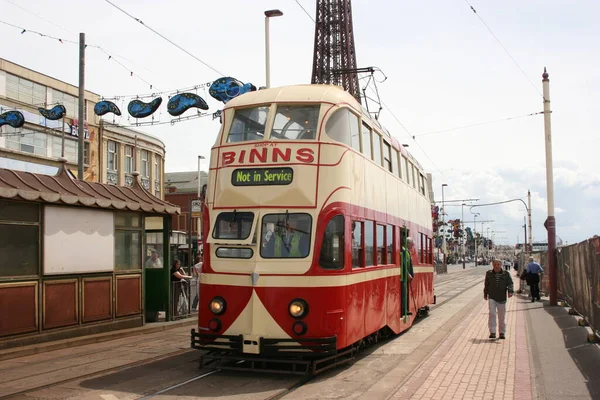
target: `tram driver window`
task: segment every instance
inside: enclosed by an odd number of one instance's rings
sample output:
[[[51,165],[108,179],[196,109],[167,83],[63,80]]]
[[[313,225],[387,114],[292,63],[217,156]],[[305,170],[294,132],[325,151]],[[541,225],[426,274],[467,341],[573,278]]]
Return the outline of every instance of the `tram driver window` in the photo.
[[[268,106],[262,106],[260,107],[241,109],[236,109],[227,140],[228,143],[237,142],[263,140],[269,108]]]
[[[327,225],[324,233],[319,260],[319,265],[324,269],[329,269],[336,270],[343,269],[344,265],[344,228],[345,230],[344,217],[341,215],[337,215],[330,220]]]
[[[218,239],[225,239],[244,240],[249,237],[254,217],[254,214],[250,212],[238,212],[235,211],[231,212],[223,212],[218,215],[214,227],[213,234],[213,238]]]
[[[312,218],[309,214],[303,213],[282,213],[280,214],[268,214],[263,217],[262,222],[260,255],[264,258],[304,258],[308,256],[310,252],[312,222]]]
[[[271,132],[271,139],[278,140],[314,140],[316,137],[316,132],[320,106],[314,105],[312,106],[278,106],[274,121],[273,128]]]

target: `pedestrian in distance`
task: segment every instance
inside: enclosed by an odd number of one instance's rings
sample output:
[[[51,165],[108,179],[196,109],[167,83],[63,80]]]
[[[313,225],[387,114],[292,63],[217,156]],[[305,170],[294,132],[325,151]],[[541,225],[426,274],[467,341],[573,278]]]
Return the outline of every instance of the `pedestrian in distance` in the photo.
[[[506,335],[506,308],[507,298],[511,298],[514,292],[513,287],[513,282],[509,272],[502,268],[502,262],[499,260],[492,260],[493,268],[486,272],[484,287],[484,300],[488,300],[489,312],[488,326],[490,332],[489,339],[496,339],[496,329],[498,321],[499,339],[505,339]]]
[[[531,302],[535,302],[536,298],[540,302],[540,291],[539,287],[540,277],[543,272],[541,265],[534,261],[534,257],[529,257],[529,263],[526,268],[526,279],[527,283],[530,287],[531,298]]]

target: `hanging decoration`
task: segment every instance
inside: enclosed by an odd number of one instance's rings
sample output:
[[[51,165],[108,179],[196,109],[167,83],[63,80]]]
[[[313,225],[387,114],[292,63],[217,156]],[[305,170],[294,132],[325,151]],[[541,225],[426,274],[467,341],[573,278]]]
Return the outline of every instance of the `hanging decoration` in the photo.
[[[193,93],[179,93],[169,99],[167,106],[167,110],[170,115],[175,116],[179,116],[189,109],[194,107],[203,110],[208,110],[209,108],[205,100],[198,95]]]
[[[106,100],[103,100],[95,104],[94,109],[94,113],[99,116],[102,116],[108,113],[112,113],[118,116],[122,115],[120,110],[118,106],[114,103],[110,101]]]
[[[128,111],[131,116],[135,118],[144,118],[153,114],[158,108],[162,102],[162,97],[158,97],[148,103],[145,103],[138,99],[133,100],[129,102],[128,107]]]
[[[256,91],[256,87],[250,83],[243,84],[243,83],[236,79],[231,77],[223,77],[214,81],[209,88],[209,94],[215,99],[224,103],[226,103],[230,100],[242,94],[253,91]]]
[[[66,109],[63,104],[59,104],[50,109],[38,108],[39,113],[44,117],[49,120],[58,120],[64,117],[66,113]]]
[[[4,125],[8,125],[14,128],[22,128],[25,122],[25,119],[22,113],[18,111],[9,111],[4,113],[0,114],[0,128]]]

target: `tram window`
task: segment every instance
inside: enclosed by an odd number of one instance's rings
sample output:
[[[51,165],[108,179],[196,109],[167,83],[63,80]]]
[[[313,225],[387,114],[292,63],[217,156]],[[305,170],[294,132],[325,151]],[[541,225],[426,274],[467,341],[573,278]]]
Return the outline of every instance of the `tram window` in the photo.
[[[344,234],[345,228],[344,217],[341,215],[337,215],[330,220],[326,226],[323,238],[319,260],[320,266],[325,269],[332,269],[336,270],[343,269],[344,265]]]
[[[365,242],[366,264],[367,266],[376,265],[375,262],[374,245],[375,240],[374,233],[374,221],[365,221]]]
[[[371,130],[367,125],[363,123],[362,126],[362,152],[367,158],[372,159],[373,159],[373,157],[371,147]]]
[[[405,167],[404,172],[405,170],[406,180],[407,184],[411,185],[411,170],[409,169],[409,165],[413,165],[409,163],[408,159],[404,158],[405,163]]]
[[[362,240],[363,234],[363,222],[357,221],[352,221],[352,267],[355,268],[360,267],[364,267],[364,248]]]
[[[423,175],[424,174],[419,173],[420,178],[419,176],[420,191],[422,195],[425,195],[425,179]]]
[[[412,185],[415,189],[417,187],[415,173],[415,168],[413,164],[411,163],[409,163],[409,174],[411,179]]]
[[[383,151],[384,161],[383,166],[389,171],[393,173],[395,173],[394,172],[392,164],[392,150],[391,145],[384,140],[383,143]]]
[[[216,249],[216,256],[219,258],[237,258],[248,259],[253,256],[253,250],[249,248],[238,248],[224,247],[220,247]]]
[[[213,231],[213,238],[218,239],[228,239],[243,240],[248,238],[253,223],[254,215],[252,212],[238,212],[234,211],[232,212],[222,212],[217,217]]]
[[[316,132],[319,114],[320,106],[316,105],[310,106],[278,106],[271,135],[271,139],[282,140],[314,140],[316,137]]]
[[[360,133],[358,117],[347,109],[345,108],[341,108],[334,112],[329,118],[326,125],[326,133],[331,139],[351,146],[356,150],[360,152]]]
[[[262,222],[260,255],[264,258],[304,258],[308,256],[310,252],[310,248],[312,227],[312,218],[309,214],[303,213],[283,213],[279,214],[268,214],[263,217]]]
[[[230,130],[227,140],[228,143],[237,142],[263,140],[269,108],[268,106],[260,106],[260,107],[241,109],[236,109]]]
[[[385,231],[385,226],[381,225],[377,225],[377,265],[386,264],[386,252]]]
[[[388,254],[387,263],[390,264],[395,264],[395,260],[394,243],[395,230],[392,225],[388,225],[387,228],[386,234],[387,246],[387,256]]]
[[[381,136],[375,131],[374,130],[372,135],[373,139],[373,159],[377,165],[383,165],[382,161],[381,148]]]
[[[400,177],[400,173],[398,159],[399,154],[398,151],[392,148],[391,151],[391,155],[392,169],[391,171],[395,176]]]

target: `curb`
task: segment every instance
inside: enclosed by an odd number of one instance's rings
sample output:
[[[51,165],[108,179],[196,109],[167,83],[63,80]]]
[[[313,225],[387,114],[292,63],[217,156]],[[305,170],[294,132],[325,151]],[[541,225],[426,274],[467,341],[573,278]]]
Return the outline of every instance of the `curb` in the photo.
[[[153,323],[140,327],[101,333],[97,334],[54,341],[0,350],[0,361],[3,361],[26,356],[43,353],[51,351],[97,343],[123,338],[139,335],[144,335],[181,327],[197,325],[197,318],[190,318],[177,321],[160,324]]]

